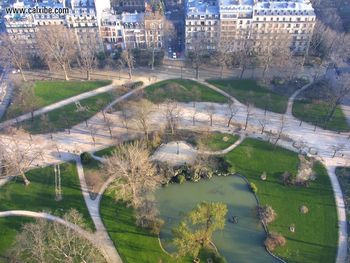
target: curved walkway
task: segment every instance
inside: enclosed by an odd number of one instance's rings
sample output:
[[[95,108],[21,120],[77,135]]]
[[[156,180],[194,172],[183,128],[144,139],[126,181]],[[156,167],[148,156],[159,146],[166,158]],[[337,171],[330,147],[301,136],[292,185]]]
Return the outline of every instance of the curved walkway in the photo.
[[[231,151],[237,147],[243,142],[246,137],[245,135],[240,135],[240,136],[239,140],[238,140],[233,144],[225,149],[218,151],[200,151],[200,153],[210,155],[221,155],[229,153]]]
[[[109,258],[110,262],[115,263],[122,263],[122,260],[115,247],[106,230],[102,220],[100,216],[99,208],[101,196],[100,192],[95,200],[91,199],[85,178],[83,167],[80,156],[76,158],[77,169],[83,196],[90,215],[94,223],[96,230],[95,236],[98,236],[99,240],[103,242],[103,247]],[[104,189],[108,188],[106,185]]]
[[[343,195],[338,179],[336,175],[336,167],[333,163],[325,162],[327,169],[328,175],[329,175],[333,190],[337,206],[338,222],[339,232],[338,241],[339,239],[338,245],[337,258],[336,263],[341,263],[346,262],[347,257],[348,245],[347,224],[346,213],[346,209],[344,201]]]
[[[314,82],[312,82],[308,84],[299,89],[292,94],[288,100],[287,108],[286,113],[286,115],[293,116],[292,113],[293,105],[296,98],[300,93],[310,87],[313,83]]]
[[[81,235],[83,237],[88,239],[94,243],[96,243],[96,241],[93,236],[93,234],[72,223],[68,222],[61,218],[44,212],[36,212],[24,210],[12,210],[10,211],[4,211],[0,212],[0,218],[5,217],[17,217],[21,216],[28,217],[45,219],[47,220],[56,222],[61,224],[75,231]]]
[[[95,96],[99,94],[104,93],[116,88],[113,83],[112,84],[102,87],[98,88],[94,90],[83,93],[57,102],[39,109],[34,111],[33,115],[35,116],[33,117],[39,116],[46,113],[62,107],[87,98]],[[0,128],[3,128],[12,125],[16,124],[19,122],[23,122],[23,121],[31,119],[32,117],[31,113],[27,113],[14,118],[0,123]]]

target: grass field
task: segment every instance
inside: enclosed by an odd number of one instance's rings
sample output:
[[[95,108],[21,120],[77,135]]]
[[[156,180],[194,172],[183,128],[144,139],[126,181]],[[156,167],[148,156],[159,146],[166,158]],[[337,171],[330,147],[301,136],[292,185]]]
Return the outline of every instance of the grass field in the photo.
[[[206,148],[211,151],[217,151],[222,150],[227,148],[233,144],[238,140],[239,140],[239,135],[226,134],[217,132],[215,132],[208,135],[208,136],[201,139],[201,144]]]
[[[34,90],[37,100],[35,108],[38,109],[56,102],[75,96],[79,94],[93,90],[98,88],[104,86],[111,84],[111,81],[104,81],[99,81],[39,81],[35,82],[34,86]],[[20,105],[11,104],[4,118],[7,119],[15,117],[25,113],[22,109],[18,107]]]
[[[80,101],[81,106],[88,108],[86,111],[78,111],[77,106],[73,103],[47,113],[47,115],[49,122],[43,121],[43,117],[41,116],[34,117],[33,122],[32,120],[28,120],[22,123],[23,127],[25,129],[33,134],[54,132],[61,131],[83,122],[93,116],[100,111],[112,101],[112,95],[108,93],[104,93],[88,98],[84,99]]]
[[[278,94],[260,85],[254,80],[248,80],[226,79],[213,79],[206,82],[216,86],[229,94],[233,96],[241,102],[245,104],[253,104],[255,107],[268,110],[274,112],[281,113],[285,113],[287,106],[288,98],[284,96]]]
[[[258,196],[262,204],[270,204],[277,213],[277,220],[269,226],[270,231],[280,232],[287,240],[287,246],[277,249],[276,254],[284,259],[289,263],[334,263],[337,249],[338,229],[336,208],[331,185],[325,168],[319,164],[314,167],[317,174],[317,179],[311,183],[309,187],[292,187],[284,186],[281,182],[281,176],[283,172],[288,171],[296,174],[298,165],[298,158],[296,153],[272,145],[265,142],[250,139],[246,139],[243,143],[234,150],[226,155],[225,158],[232,166],[232,170],[246,176],[249,181],[255,183],[258,188]],[[299,212],[300,205],[306,205],[309,209],[309,213],[304,215]],[[265,171],[267,174],[267,181],[261,181],[260,175]],[[295,233],[289,232],[289,225],[295,224]]]
[[[167,99],[171,99],[180,102],[189,102],[193,101],[202,102],[207,102],[226,103],[228,98],[212,90],[204,85],[194,81],[185,79],[173,79],[171,80],[166,80],[149,86],[145,89],[146,97],[150,100],[155,103],[160,103]]]
[[[27,210],[40,212],[45,211],[59,215],[63,214],[72,208],[78,210],[86,220],[89,228],[93,229],[93,224],[85,205],[81,191],[75,164],[71,163],[60,164],[62,183],[62,194],[63,198],[60,202],[55,201],[55,192],[54,171],[52,166],[33,170],[27,173],[28,178],[31,182],[30,186],[25,187],[19,178],[10,182],[4,186],[0,188],[0,211],[15,210]],[[0,218],[0,255],[3,255],[6,250],[10,247],[18,230],[20,230],[22,223],[31,220],[27,218],[17,217],[15,218]]]
[[[299,119],[303,121],[307,122],[325,129],[337,131],[349,131],[350,127],[348,123],[341,107],[337,107],[333,117],[327,122],[325,122],[325,118],[326,118],[329,111],[329,107],[326,103],[322,102],[314,102],[310,100],[302,99],[304,100],[299,100],[294,102],[293,107],[293,115]]]

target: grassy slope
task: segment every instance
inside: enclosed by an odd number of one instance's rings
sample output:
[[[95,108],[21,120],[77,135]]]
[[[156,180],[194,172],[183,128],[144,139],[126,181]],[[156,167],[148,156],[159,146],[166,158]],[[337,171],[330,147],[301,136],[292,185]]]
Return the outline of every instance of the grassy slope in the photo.
[[[342,107],[337,107],[333,117],[328,123],[324,123],[324,120],[327,115],[328,111],[328,107],[326,103],[314,103],[308,100],[301,100],[299,101],[295,101],[293,105],[293,115],[299,119],[310,123],[326,129],[338,131],[349,131],[350,127],[347,122],[346,118],[341,108]]]
[[[34,118],[34,121],[29,120],[23,123],[24,128],[34,134],[39,133],[44,133],[60,131],[78,124],[90,118],[106,106],[112,100],[112,96],[108,93],[103,93],[80,101],[80,103],[83,107],[87,107],[88,111],[77,112],[77,106],[73,103],[47,113],[48,119],[49,117],[51,127],[49,127],[44,123],[42,121],[40,116]]]
[[[287,105],[288,98],[280,95],[263,87],[258,85],[256,81],[252,80],[220,79],[215,80],[208,80],[208,83],[214,85],[223,90],[229,94],[233,96],[243,103],[247,104],[250,103],[259,108],[279,113],[285,113]]]
[[[60,215],[72,208],[77,209],[84,217],[90,228],[93,228],[93,224],[86,207],[81,192],[75,164],[70,163],[60,164],[62,183],[62,190],[63,200],[59,202],[55,201],[54,172],[52,166],[33,170],[26,174],[32,183],[26,188],[19,179],[12,181],[0,188],[0,211],[15,210],[46,211]],[[23,221],[27,222],[31,219],[25,218],[19,218],[0,218],[0,256],[11,245],[14,240],[16,233],[20,228]]]
[[[286,187],[281,184],[281,175],[284,171],[297,172],[298,158],[296,154],[290,151],[259,141],[251,139],[246,139],[242,144],[233,151],[226,155],[227,161],[231,163],[234,170],[246,176],[248,180],[255,183],[258,188],[258,195],[262,204],[269,204],[274,208],[278,215],[276,221],[269,227],[271,231],[275,231],[283,234],[287,239],[287,245],[277,250],[276,254],[280,256],[290,263],[334,263],[336,254],[338,233],[336,207],[330,182],[325,169],[319,164],[316,165],[317,178],[315,182],[311,183],[310,187]],[[306,205],[309,209],[309,213],[303,216],[299,211],[300,205]],[[267,181],[261,181],[260,176],[263,171],[268,172]],[[291,224],[295,224],[296,232],[292,234],[288,229]]]
[[[79,94],[90,91],[103,86],[109,85],[112,81],[104,81],[99,81],[45,81],[37,81],[34,86],[35,94],[37,98],[37,109]],[[26,113],[20,109],[16,108],[15,109],[16,105],[11,105],[7,115],[4,116],[6,119]]]
[[[175,79],[171,80],[167,80],[148,86],[145,91],[147,98],[153,102],[158,103],[162,102],[166,99],[172,99],[181,102],[189,102],[193,101],[204,102],[210,102],[223,103],[227,102],[227,98],[222,95],[199,83],[191,80],[179,79]]]

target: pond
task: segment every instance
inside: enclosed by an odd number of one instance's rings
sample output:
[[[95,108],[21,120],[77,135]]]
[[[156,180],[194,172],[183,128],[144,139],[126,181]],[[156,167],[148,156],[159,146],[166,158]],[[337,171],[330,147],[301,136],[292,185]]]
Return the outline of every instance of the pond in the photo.
[[[250,191],[245,181],[241,178],[237,176],[229,176],[227,177],[214,177],[210,180],[203,180],[197,183],[187,182],[183,184],[172,184],[157,191],[156,196],[159,206],[160,214],[165,223],[161,230],[160,237],[164,248],[170,252],[174,252],[174,248],[171,243],[172,236],[171,230],[178,225],[183,215],[193,209],[196,205],[202,201],[222,202],[227,204],[228,208],[227,219],[238,216],[238,223],[234,224],[227,220],[224,230],[218,230],[214,235],[213,240],[219,251],[226,259],[230,263],[249,263],[253,262],[266,263],[274,263],[278,261],[268,254],[263,245],[266,235],[262,226],[258,219],[256,211],[256,201],[254,196]]]

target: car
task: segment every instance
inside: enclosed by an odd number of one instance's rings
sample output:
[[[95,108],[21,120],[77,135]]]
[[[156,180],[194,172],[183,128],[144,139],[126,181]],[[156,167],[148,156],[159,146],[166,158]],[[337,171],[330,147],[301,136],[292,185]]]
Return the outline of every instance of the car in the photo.
[[[173,54],[172,58],[175,59],[177,58],[177,56],[176,52],[173,52]]]

